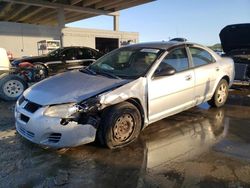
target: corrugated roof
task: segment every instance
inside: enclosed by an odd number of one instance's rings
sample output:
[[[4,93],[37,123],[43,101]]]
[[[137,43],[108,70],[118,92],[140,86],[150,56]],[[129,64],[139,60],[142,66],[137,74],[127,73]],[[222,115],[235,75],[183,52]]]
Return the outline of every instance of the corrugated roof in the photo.
[[[146,3],[154,1],[155,0],[34,0],[0,0],[0,21],[8,21],[12,22],[25,23],[47,25],[57,25],[58,21],[58,10],[62,8],[64,11],[64,15],[65,23],[68,23],[100,15],[116,15],[116,12],[124,9],[129,8]]]

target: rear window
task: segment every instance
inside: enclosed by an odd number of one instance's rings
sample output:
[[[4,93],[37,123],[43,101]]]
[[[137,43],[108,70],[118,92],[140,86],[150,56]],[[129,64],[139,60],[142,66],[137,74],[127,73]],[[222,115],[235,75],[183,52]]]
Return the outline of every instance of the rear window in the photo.
[[[189,49],[192,56],[193,64],[195,67],[205,65],[210,63],[215,62],[215,60],[211,54],[207,51],[203,49],[199,48],[190,47]]]

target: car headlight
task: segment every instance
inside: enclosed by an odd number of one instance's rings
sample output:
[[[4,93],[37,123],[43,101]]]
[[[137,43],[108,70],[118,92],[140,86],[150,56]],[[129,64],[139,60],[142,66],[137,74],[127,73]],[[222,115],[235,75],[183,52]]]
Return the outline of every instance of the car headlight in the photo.
[[[65,118],[69,118],[73,116],[77,111],[78,113],[79,108],[78,107],[75,103],[67,103],[69,104],[56,105],[50,106],[45,110],[44,114],[45,116],[54,117]]]

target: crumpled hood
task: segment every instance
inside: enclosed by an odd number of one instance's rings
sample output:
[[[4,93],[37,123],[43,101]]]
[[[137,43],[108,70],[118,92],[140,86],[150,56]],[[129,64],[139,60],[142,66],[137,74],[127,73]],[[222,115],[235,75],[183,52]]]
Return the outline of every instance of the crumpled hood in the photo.
[[[250,23],[246,23],[248,24],[241,24],[229,25],[223,28],[221,31],[219,35],[220,37],[222,47],[225,53],[228,54],[234,50],[238,50],[238,53],[242,50],[250,49]]]
[[[54,76],[44,80],[38,83],[27,89],[24,93],[24,97],[30,101],[44,106],[45,105],[59,104],[73,102],[80,102],[88,98],[96,95],[100,93],[120,86],[125,84],[129,82],[128,80],[117,79],[113,79],[109,78],[99,75],[91,75],[77,71],[71,71]]]

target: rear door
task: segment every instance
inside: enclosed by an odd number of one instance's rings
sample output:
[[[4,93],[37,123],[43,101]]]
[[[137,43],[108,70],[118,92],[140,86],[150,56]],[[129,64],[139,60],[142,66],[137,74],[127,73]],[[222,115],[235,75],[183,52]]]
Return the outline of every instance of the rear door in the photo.
[[[197,46],[189,46],[189,50],[192,61],[192,65],[194,69],[195,78],[195,91],[194,89],[195,95],[195,100],[196,104],[199,104],[206,101],[208,99],[213,95],[213,90],[214,86],[218,73],[220,70],[220,68],[211,54],[206,50]]]
[[[190,65],[189,60],[186,49],[183,45],[183,47],[179,47],[170,51],[162,61],[157,69],[159,69],[166,64],[172,66],[176,71],[175,75],[168,76],[156,77],[152,77],[148,82],[148,93],[149,123],[157,121],[165,117],[179,112],[189,108],[194,105],[194,70],[190,69]]]
[[[63,59],[65,66],[65,70],[70,70],[78,68],[80,68],[79,65],[79,61],[80,61],[82,60],[78,59],[78,48],[73,47],[75,48],[70,48],[66,49],[63,53]]]

